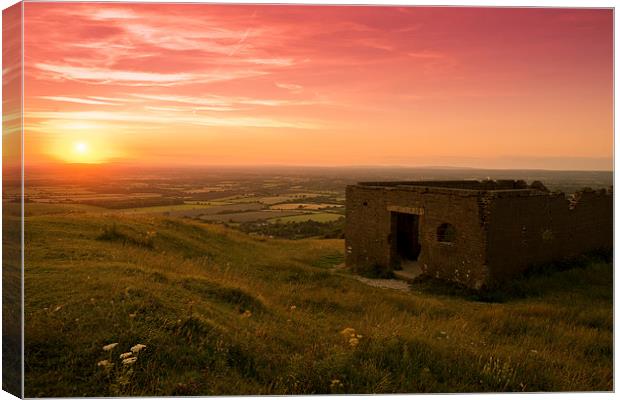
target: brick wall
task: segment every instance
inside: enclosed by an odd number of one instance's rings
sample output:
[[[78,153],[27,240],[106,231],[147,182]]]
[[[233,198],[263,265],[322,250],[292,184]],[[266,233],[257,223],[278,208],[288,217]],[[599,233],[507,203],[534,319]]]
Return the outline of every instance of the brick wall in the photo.
[[[588,191],[576,193],[574,199],[568,198],[562,193],[557,193],[520,196],[510,193],[494,195],[488,206],[487,234],[488,238],[487,262],[492,280],[500,281],[521,273],[530,266],[571,258],[590,251],[601,249],[611,249],[613,245],[613,201],[611,192],[603,191]]]
[[[401,207],[419,215],[419,239],[422,249],[417,262],[427,274],[442,279],[454,280],[472,286],[479,286],[487,279],[487,272],[484,264],[486,235],[480,223],[478,199],[479,195],[477,191],[422,187],[383,187],[363,185],[347,186],[345,242],[346,252],[346,264],[359,272],[363,272],[376,267],[386,270],[394,268],[396,259],[391,209],[396,211]],[[437,228],[444,223],[448,223],[454,226],[456,233],[456,240],[451,244],[437,242]]]
[[[399,258],[395,251],[395,235],[392,212],[401,212],[419,214],[419,239],[421,250],[417,261],[425,273],[437,278],[455,281],[476,288],[491,282],[505,280],[522,272],[529,266],[572,257],[588,251],[613,247],[613,204],[611,191],[584,191],[576,193],[574,198],[567,198],[563,193],[549,193],[539,181],[528,187],[523,181],[439,181],[435,182],[369,182],[346,187],[346,225],[345,230],[346,264],[361,273],[374,269],[388,271],[398,266]],[[450,223],[455,229],[455,239],[451,244],[438,241],[437,230],[444,223]]]
[[[447,189],[485,190],[500,190],[523,189],[527,189],[527,185],[525,181],[521,180],[486,180],[482,181],[472,180],[447,180],[445,181],[390,181],[368,182],[361,182],[357,185],[364,186],[378,186],[382,187],[411,186],[435,187]]]

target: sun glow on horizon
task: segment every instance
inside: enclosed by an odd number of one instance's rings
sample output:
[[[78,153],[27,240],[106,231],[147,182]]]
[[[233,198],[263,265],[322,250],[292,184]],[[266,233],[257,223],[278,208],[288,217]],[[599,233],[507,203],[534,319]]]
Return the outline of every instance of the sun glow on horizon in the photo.
[[[86,155],[88,152],[89,151],[88,144],[84,142],[76,142],[74,146],[74,150],[77,154],[82,155]]]
[[[89,143],[83,140],[73,142],[72,148],[64,158],[66,162],[77,163],[101,163],[107,161],[100,157],[91,147]]]
[[[121,154],[107,139],[106,133],[88,130],[88,132],[81,131],[75,132],[58,132],[49,144],[48,153],[51,158],[63,163],[96,164],[106,163],[118,158]]]

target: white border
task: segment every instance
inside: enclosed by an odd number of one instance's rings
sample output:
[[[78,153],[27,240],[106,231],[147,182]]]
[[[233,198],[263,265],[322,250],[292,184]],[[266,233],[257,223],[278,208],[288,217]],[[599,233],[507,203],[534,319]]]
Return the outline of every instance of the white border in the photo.
[[[185,3],[276,4],[361,5],[378,5],[382,6],[397,5],[434,6],[472,6],[495,7],[549,7],[572,8],[615,8],[618,2],[595,0],[586,1],[570,0],[523,0],[519,1],[505,0],[477,0],[473,1],[459,0],[432,1],[390,0],[317,0],[308,1],[298,0],[281,0],[277,1],[255,0],[248,0],[236,1],[232,0],[210,1],[188,0],[181,1],[159,0],[130,1],[136,3],[140,2],[153,3]],[[489,400],[505,398],[548,399],[606,399],[616,397],[613,393],[573,393],[557,394],[490,394],[485,393],[473,394],[433,395],[373,395],[373,399],[381,400],[409,398],[414,399],[445,399],[457,397],[462,398],[473,398],[482,397]],[[615,347],[617,331],[618,311],[615,300],[615,288],[619,286],[620,274],[614,273],[614,384],[620,364],[616,355]],[[615,25],[615,9],[614,11],[614,99],[618,96],[619,92],[615,82],[616,69],[615,58],[619,37]],[[16,3],[16,0],[0,0],[0,9],[4,9]],[[350,395],[348,396],[328,396],[332,398],[361,399],[368,396]],[[0,400],[6,400],[16,398],[6,392],[0,390]],[[617,104],[614,100],[614,156],[615,154],[615,116],[618,110]],[[23,133],[22,135],[22,193],[23,189]],[[152,399],[181,399],[178,397],[152,397]],[[614,211],[620,202],[617,196],[614,196]],[[297,398],[316,399],[318,396],[294,396]],[[278,399],[278,396],[261,396],[260,399]],[[619,180],[614,172],[614,186],[618,187]],[[620,241],[616,235],[613,240],[615,249]],[[22,251],[23,253],[23,203],[22,205]],[[614,158],[614,171],[618,168],[618,161]],[[23,303],[23,267],[22,269],[22,305]],[[77,0],[64,0],[61,2],[81,2]],[[617,219],[614,212],[614,234]],[[23,53],[23,23],[22,25],[22,57]],[[0,260],[3,253],[0,245]],[[0,377],[2,370],[2,366],[0,362]],[[24,313],[22,307],[22,325]],[[22,361],[23,359],[23,342],[22,344]],[[3,235],[0,229],[0,240]],[[0,183],[2,172],[0,167]],[[0,31],[2,25],[0,20]],[[23,361],[22,372],[24,372]],[[32,2],[37,0],[27,0]]]

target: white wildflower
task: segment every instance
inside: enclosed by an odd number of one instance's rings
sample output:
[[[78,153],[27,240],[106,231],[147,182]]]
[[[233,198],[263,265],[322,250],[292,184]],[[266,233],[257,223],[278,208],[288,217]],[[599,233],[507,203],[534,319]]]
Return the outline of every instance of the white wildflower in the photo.
[[[342,382],[338,379],[334,379],[331,381],[330,388],[334,389],[341,388],[343,387],[343,386]]]
[[[145,348],[146,348],[146,346],[142,344],[137,344],[134,346],[130,348],[131,352],[136,353],[138,353]]]
[[[122,364],[125,365],[130,365],[136,362],[137,361],[137,357],[130,357],[132,358],[127,358],[123,360],[122,359]]]
[[[134,354],[131,352],[125,352],[127,353],[123,353],[118,357],[121,359],[125,359],[130,357]]]
[[[115,348],[118,344],[119,343],[113,343],[106,345],[101,348],[105,351],[109,351]]]
[[[97,366],[104,367],[104,368],[112,365],[114,364],[107,360],[102,360],[97,363]]]
[[[347,327],[341,331],[340,332],[341,335],[347,337],[347,336],[349,337],[354,336],[356,332],[354,328]]]

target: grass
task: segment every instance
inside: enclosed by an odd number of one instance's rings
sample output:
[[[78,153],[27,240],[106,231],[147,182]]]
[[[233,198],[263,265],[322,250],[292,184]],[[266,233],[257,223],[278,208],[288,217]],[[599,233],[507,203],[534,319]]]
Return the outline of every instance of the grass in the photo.
[[[26,350],[26,397],[170,395],[288,394],[612,390],[612,295],[612,264],[596,259],[572,268],[524,277],[509,297],[481,301],[428,282],[414,284],[411,293],[368,287],[335,266],[343,262],[343,240],[281,240],[252,237],[226,227],[152,215],[120,215],[96,213],[59,213],[31,212],[26,220],[25,336]],[[133,365],[123,367],[119,355],[138,343],[146,345]],[[103,351],[103,345],[119,343],[113,350]],[[97,366],[103,359],[115,365],[108,367]],[[150,245],[140,244],[150,231]],[[354,339],[345,328],[355,329]]]
[[[3,219],[2,230],[2,305],[2,354],[3,360],[2,389],[18,397],[21,397],[22,378],[21,374],[22,358],[21,352],[22,332],[21,317],[22,313],[21,302],[21,209],[18,203],[3,202],[2,215]]]

